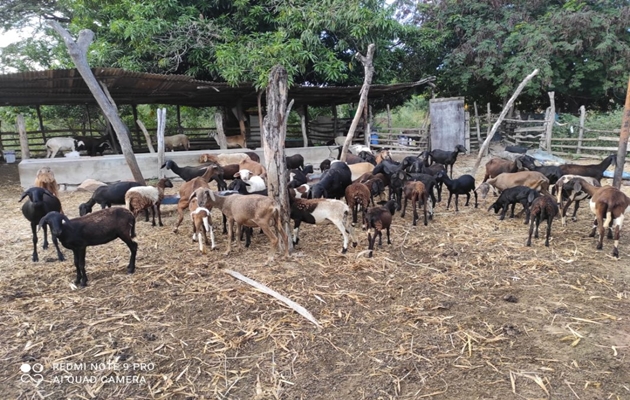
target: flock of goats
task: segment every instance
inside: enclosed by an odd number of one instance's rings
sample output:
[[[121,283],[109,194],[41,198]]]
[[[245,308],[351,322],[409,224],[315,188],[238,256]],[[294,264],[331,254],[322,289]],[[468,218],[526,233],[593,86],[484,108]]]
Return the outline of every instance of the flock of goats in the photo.
[[[517,202],[523,206],[529,228],[528,247],[534,230],[537,239],[539,223],[547,220],[546,245],[548,247],[552,221],[559,215],[564,225],[568,207],[574,202],[574,219],[581,200],[588,199],[595,219],[591,236],[599,235],[597,249],[601,249],[605,230],[614,241],[613,256],[618,257],[618,243],[625,212],[630,208],[630,199],[618,189],[600,184],[604,171],[617,160],[613,154],[597,165],[566,164],[558,166],[537,166],[534,159],[526,154],[512,159],[494,158],[487,162],[484,182],[476,186],[474,177],[466,174],[453,179],[453,167],[459,153],[468,151],[459,144],[454,151],[435,150],[395,161],[386,149],[374,155],[368,148],[355,147],[345,161],[325,160],[320,164],[321,173],[316,175],[300,154],[286,157],[290,206],[290,219],[294,221],[293,242],[298,243],[301,222],[312,224],[333,223],[343,235],[342,252],[346,252],[350,241],[357,246],[354,228],[360,211],[363,230],[368,229],[368,253],[371,258],[377,236],[382,245],[382,230],[386,231],[388,245],[393,214],[400,209],[403,218],[409,201],[412,208],[414,226],[419,218],[418,209],[422,209],[424,226],[433,218],[434,206],[441,201],[442,187],[446,186],[449,193],[446,209],[450,209],[451,201],[455,196],[455,211],[459,210],[459,195],[466,195],[466,206],[473,195],[478,206],[478,194],[485,198],[492,190],[498,197],[488,210],[493,210],[504,218],[510,206],[512,218]],[[85,286],[88,280],[85,270],[86,247],[104,244],[119,238],[128,246],[131,253],[127,272],[134,273],[138,244],[134,241],[136,217],[143,211],[148,222],[151,209],[153,226],[162,224],[160,207],[165,197],[165,189],[174,187],[169,179],[163,178],[154,186],[142,186],[135,182],[121,182],[98,187],[88,201],[79,206],[80,217],[69,219],[63,212],[53,172],[47,166],[39,171],[34,185],[22,194],[20,201],[28,197],[22,208],[23,215],[30,221],[33,238],[32,261],[38,261],[37,246],[37,227],[44,230],[44,249],[48,247],[47,232],[49,227],[59,260],[65,260],[57,241],[73,251],[77,285]],[[232,241],[246,234],[245,245],[249,246],[253,228],[259,228],[271,242],[270,261],[278,250],[280,240],[288,240],[277,203],[267,196],[266,171],[255,152],[201,155],[199,166],[181,167],[169,160],[161,167],[169,169],[185,181],[180,187],[177,205],[178,219],[174,228],[177,232],[187,209],[193,226],[193,241],[197,241],[201,252],[206,253],[207,245],[216,248],[210,212],[214,207],[223,214],[223,231],[228,235],[226,255],[231,251]],[[387,201],[374,202],[375,197],[381,198],[387,187],[388,191]],[[215,181],[219,191],[210,190],[210,181]],[[102,210],[91,212],[94,204],[99,204]]]

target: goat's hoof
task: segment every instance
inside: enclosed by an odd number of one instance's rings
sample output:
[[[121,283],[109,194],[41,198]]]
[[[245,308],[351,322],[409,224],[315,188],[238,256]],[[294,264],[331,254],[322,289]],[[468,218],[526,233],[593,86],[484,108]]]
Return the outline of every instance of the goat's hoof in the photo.
[[[619,258],[617,257],[619,257],[619,253],[617,248],[614,248],[612,253],[613,257]]]
[[[548,247],[549,247],[549,242],[545,242],[545,246]]]
[[[127,269],[127,274],[134,274],[135,272],[135,268],[133,269]]]
[[[371,250],[368,255],[368,258],[372,258],[373,256],[373,254]]]
[[[342,250],[342,254],[346,254],[347,252],[347,248],[343,248]]]
[[[46,242],[44,243],[42,248],[44,249],[48,249],[48,243]]]
[[[527,247],[531,247],[531,242],[527,242],[526,245]]]
[[[38,262],[39,260],[40,259],[36,256],[33,256],[32,259],[33,262]]]
[[[602,250],[603,246],[604,245],[599,245],[599,243],[596,247],[597,250]]]
[[[65,256],[64,258],[63,254],[59,254],[58,259],[60,262],[66,261],[65,260]]]
[[[358,242],[357,244],[357,242],[354,242],[352,243],[353,247],[357,247]]]
[[[173,229],[173,233],[178,233],[178,228],[174,228],[176,229]]]
[[[595,237],[595,233],[593,233],[595,232],[591,233],[590,232],[589,237]]]

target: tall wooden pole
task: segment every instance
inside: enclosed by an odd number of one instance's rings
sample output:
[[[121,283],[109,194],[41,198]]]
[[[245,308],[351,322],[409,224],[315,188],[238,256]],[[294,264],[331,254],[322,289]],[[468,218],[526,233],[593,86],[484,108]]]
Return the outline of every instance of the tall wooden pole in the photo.
[[[158,176],[161,180],[165,175],[165,172],[162,168],[165,162],[165,149],[164,134],[166,127],[166,108],[157,108],[157,130],[156,137],[157,135],[158,156]]]
[[[28,138],[23,114],[19,114],[17,117],[17,126],[18,130],[21,149],[21,156],[22,160],[30,159],[30,152],[28,142]]]
[[[628,141],[630,134],[630,79],[629,79],[622,122],[616,166],[613,177],[613,186],[620,189],[623,171],[627,152]]]
[[[580,114],[579,125],[578,138],[577,149],[576,153],[579,154],[581,153],[581,150],[584,132],[585,118],[585,106],[582,105],[580,108]]]
[[[484,153],[488,148],[492,138],[498,129],[503,120],[512,106],[514,102],[520,93],[526,85],[532,78],[538,74],[539,70],[535,69],[532,73],[525,78],[519,85],[512,96],[508,101],[500,115],[498,119],[493,126],[491,130],[480,149],[474,166],[471,173],[474,176],[481,162],[481,160],[484,155]]]
[[[548,92],[550,100],[550,110],[549,114],[550,120],[547,126],[546,135],[546,149],[551,155],[552,153],[551,142],[553,127],[555,123],[555,114],[556,116],[555,107],[555,92]]]

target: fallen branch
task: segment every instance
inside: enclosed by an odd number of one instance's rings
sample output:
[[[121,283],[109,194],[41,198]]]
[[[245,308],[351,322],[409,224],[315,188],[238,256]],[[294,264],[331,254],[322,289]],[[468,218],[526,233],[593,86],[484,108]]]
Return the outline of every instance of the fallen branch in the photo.
[[[291,300],[271,289],[266,286],[251,279],[235,271],[227,269],[223,271],[229,274],[235,278],[240,280],[254,287],[260,291],[264,293],[268,294],[281,301],[311,322],[319,328],[322,328],[318,321],[314,318],[310,312],[303,307]]]

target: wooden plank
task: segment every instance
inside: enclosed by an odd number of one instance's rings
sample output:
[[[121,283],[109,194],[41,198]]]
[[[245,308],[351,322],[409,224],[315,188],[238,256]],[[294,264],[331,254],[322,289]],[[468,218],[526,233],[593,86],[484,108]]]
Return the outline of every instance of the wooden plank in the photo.
[[[515,133],[526,132],[545,132],[546,130],[545,126],[535,126],[531,127],[525,127],[513,129]]]

